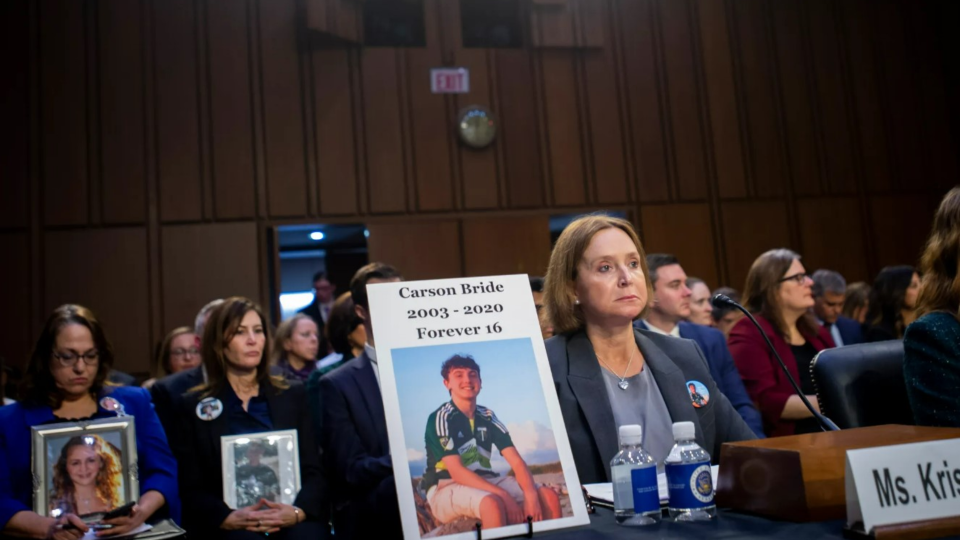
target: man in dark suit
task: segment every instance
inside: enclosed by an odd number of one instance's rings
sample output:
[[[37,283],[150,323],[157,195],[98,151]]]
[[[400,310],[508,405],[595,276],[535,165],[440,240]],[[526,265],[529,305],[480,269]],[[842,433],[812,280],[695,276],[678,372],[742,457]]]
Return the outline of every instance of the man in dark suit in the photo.
[[[313,284],[315,295],[312,303],[298,311],[311,317],[317,325],[318,333],[320,337],[320,344],[318,350],[318,357],[326,356],[330,351],[330,347],[329,342],[325,336],[324,329],[335,301],[336,286],[329,281],[325,273],[321,271],[314,274],[313,279]]]
[[[687,277],[677,258],[667,254],[649,254],[646,259],[654,289],[651,307],[645,319],[636,321],[635,328],[675,337],[693,340],[698,345],[706,359],[711,375],[718,387],[757,437],[764,438],[762,419],[749,397],[729,351],[723,333],[716,329],[687,322],[682,320],[690,315],[690,291],[685,284]]]
[[[371,263],[358,270],[351,280],[350,288],[357,315],[363,320],[367,338],[363,353],[320,379],[320,403],[323,429],[321,443],[325,468],[329,472],[334,498],[334,527],[337,537],[349,540],[353,538],[398,537],[402,534],[383,403],[381,393],[373,329],[366,288],[368,284],[402,281],[400,273],[394,267],[381,263]]]
[[[846,282],[842,275],[832,270],[820,269],[811,276],[814,282],[812,289],[815,303],[813,309],[815,315],[819,323],[830,331],[831,336],[838,347],[860,343],[864,341],[861,325],[855,321],[841,315],[846,293]]]

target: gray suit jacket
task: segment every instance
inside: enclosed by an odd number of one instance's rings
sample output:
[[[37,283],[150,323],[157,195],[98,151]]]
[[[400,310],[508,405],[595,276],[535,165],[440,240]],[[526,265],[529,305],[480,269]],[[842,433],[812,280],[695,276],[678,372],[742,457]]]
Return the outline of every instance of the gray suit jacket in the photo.
[[[581,483],[611,482],[609,462],[619,449],[617,429],[599,364],[585,330],[556,336],[546,341],[546,349],[563,417]],[[719,459],[721,443],[756,439],[754,434],[718,388],[711,376],[708,365],[698,346],[691,340],[681,339],[636,329],[635,340],[660,390],[673,422],[690,421],[695,425],[697,443],[708,451],[715,462]],[[710,399],[705,407],[694,408],[685,383],[691,380],[699,381],[707,387]]]

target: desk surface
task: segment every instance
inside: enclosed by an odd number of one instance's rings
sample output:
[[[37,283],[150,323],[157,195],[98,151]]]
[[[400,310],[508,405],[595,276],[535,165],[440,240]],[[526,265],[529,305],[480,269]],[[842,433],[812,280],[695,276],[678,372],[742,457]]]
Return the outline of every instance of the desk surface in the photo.
[[[747,538],[787,540],[843,539],[842,520],[810,523],[795,523],[776,521],[726,510],[721,510],[716,519],[705,523],[677,523],[665,519],[657,526],[637,527],[623,527],[616,524],[612,510],[597,506],[596,513],[591,516],[591,525],[587,527],[534,535],[534,538],[540,537],[552,540],[597,540],[639,538],[688,539],[720,539]]]

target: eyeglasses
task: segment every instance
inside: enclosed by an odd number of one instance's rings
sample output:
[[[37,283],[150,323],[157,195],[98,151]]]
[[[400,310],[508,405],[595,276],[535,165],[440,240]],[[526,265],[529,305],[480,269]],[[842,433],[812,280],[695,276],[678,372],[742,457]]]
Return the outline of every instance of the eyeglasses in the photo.
[[[784,277],[778,280],[778,283],[781,283],[792,280],[798,284],[802,285],[806,280],[810,276],[804,272],[799,273]]]
[[[99,361],[99,351],[93,350],[82,354],[80,354],[70,351],[62,353],[54,352],[53,357],[58,361],[60,366],[66,368],[73,368],[81,358],[86,366],[96,366]]]
[[[185,357],[190,356],[200,356],[200,351],[196,348],[191,348],[189,349],[174,349],[170,351],[171,356]]]

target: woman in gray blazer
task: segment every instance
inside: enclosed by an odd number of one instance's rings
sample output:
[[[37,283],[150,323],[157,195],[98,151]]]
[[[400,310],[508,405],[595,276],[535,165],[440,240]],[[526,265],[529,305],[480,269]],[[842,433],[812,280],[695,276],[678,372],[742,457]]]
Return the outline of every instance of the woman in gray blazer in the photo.
[[[589,215],[572,222],[561,235],[553,251],[546,276],[544,307],[558,335],[546,341],[546,348],[564,420],[581,483],[610,482],[609,462],[618,450],[618,426],[637,423],[643,426],[644,446],[658,461],[664,460],[673,444],[672,422],[691,421],[696,425],[696,441],[717,460],[722,443],[756,438],[716,386],[702,352],[693,341],[633,328],[633,321],[644,313],[653,288],[647,274],[644,250],[630,222],[603,215]]]

